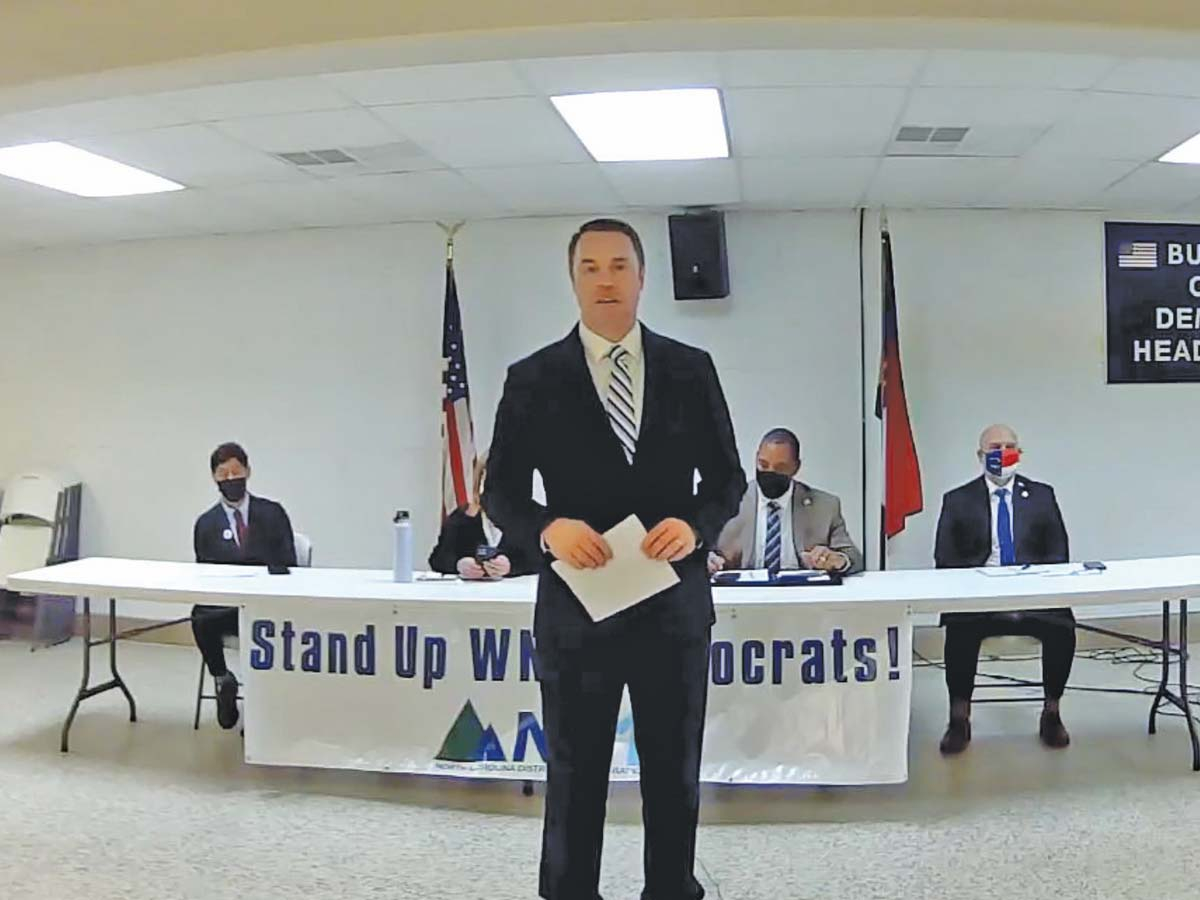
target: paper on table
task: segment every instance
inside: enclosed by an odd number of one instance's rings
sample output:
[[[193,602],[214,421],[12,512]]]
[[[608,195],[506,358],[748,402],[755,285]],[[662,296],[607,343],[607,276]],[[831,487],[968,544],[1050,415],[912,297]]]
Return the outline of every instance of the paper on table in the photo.
[[[1045,574],[1052,570],[1047,566],[1006,566],[1004,567],[983,567],[975,570],[980,574],[991,577],[1008,577],[1024,575],[1038,575]]]
[[[637,516],[631,515],[603,534],[614,556],[604,566],[593,569],[577,569],[560,560],[554,561],[550,566],[567,584],[593,620],[598,622],[631,607],[679,582],[679,577],[669,563],[648,559],[640,548],[647,533]]]

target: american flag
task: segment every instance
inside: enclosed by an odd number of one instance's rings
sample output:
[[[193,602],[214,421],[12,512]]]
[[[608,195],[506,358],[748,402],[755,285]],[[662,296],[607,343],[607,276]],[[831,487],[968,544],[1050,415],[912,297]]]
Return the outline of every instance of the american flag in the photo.
[[[468,502],[475,457],[475,452],[461,317],[452,262],[447,260],[442,344],[444,396],[442,403],[442,517]]]
[[[1158,245],[1154,242],[1135,242],[1122,242],[1118,247],[1118,268],[1125,269],[1152,269],[1158,267]]]

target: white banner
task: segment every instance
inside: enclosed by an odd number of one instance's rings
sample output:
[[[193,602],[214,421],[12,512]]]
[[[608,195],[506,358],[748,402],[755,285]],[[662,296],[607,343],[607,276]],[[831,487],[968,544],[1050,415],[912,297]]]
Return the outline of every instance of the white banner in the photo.
[[[245,753],[250,763],[527,780],[544,780],[544,746],[528,604],[519,602],[392,603],[368,601],[289,603],[262,599],[242,610],[242,675],[245,700]],[[707,782],[771,784],[854,784],[903,782],[906,778],[911,678],[911,621],[906,609],[893,605],[835,611],[790,604],[742,606],[722,602],[717,608],[709,670],[710,684],[701,778]],[[637,758],[627,694],[619,719],[612,771],[613,780],[637,779]]]

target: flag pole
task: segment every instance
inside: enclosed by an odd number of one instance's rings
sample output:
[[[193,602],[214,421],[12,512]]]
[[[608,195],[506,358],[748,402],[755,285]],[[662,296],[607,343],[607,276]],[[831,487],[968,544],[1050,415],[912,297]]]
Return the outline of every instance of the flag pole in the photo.
[[[466,222],[460,221],[452,223],[436,222],[437,226],[442,230],[445,236],[445,258],[447,291],[453,277],[454,238]],[[449,414],[444,409],[441,428],[442,456],[441,467],[442,503],[441,501],[443,522],[448,514],[445,501],[445,494],[447,478],[447,442],[448,438],[445,416]],[[442,371],[443,391],[445,389],[449,360],[443,358]],[[443,328],[445,325],[445,317],[443,313]],[[475,462],[473,458],[471,462],[472,468]]]
[[[887,571],[887,524],[886,513],[887,491],[887,413],[886,404],[883,400],[883,387],[880,383],[881,399],[880,407],[882,414],[880,419],[881,437],[880,474],[881,498],[879,529],[879,571]],[[887,312],[882,281],[885,262],[883,257],[884,241],[890,239],[886,207],[881,207],[879,221],[880,233],[881,287],[880,352],[881,366],[883,359],[883,344],[886,339],[886,320]]]
[[[867,361],[867,339],[865,329],[866,308],[865,267],[865,234],[866,208],[862,206],[859,210],[858,235],[859,244],[860,342],[860,372],[861,386],[860,395],[861,465],[861,508],[864,548],[869,551],[865,540],[868,533],[868,458],[867,454],[868,438],[868,416],[866,395]]]

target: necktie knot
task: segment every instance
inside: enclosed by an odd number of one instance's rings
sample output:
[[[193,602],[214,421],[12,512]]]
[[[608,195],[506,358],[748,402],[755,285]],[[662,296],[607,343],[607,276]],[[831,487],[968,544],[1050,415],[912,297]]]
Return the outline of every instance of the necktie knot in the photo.
[[[776,500],[771,500],[768,504],[768,508],[772,513],[776,513],[780,510],[780,505]]]
[[[1002,501],[1006,499],[1009,493],[1007,488],[1000,488],[996,490],[997,497]]]

